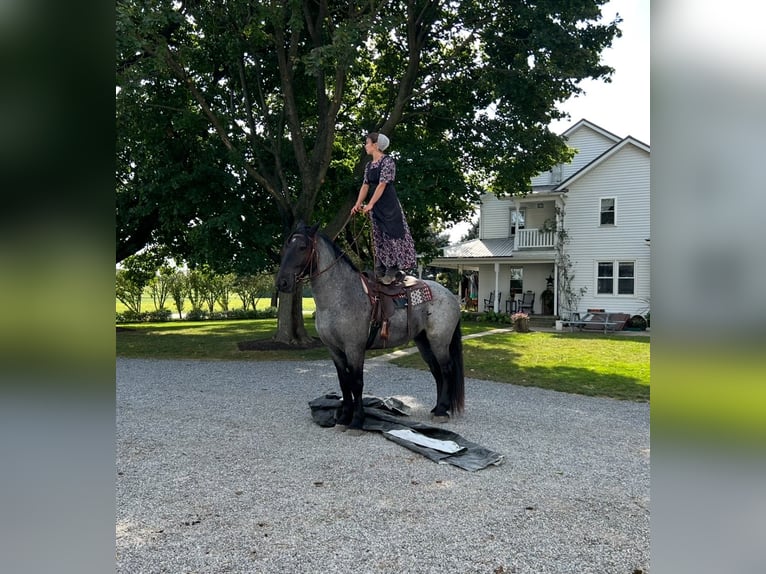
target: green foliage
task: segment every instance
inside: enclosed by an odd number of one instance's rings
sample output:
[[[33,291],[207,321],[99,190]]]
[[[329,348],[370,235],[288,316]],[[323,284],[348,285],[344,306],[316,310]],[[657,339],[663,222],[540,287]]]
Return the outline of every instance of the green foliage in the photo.
[[[232,287],[233,291],[238,294],[242,302],[245,310],[249,308],[255,311],[258,302],[260,298],[265,296],[274,290],[274,278],[272,273],[262,273],[255,275],[245,275],[237,277]]]
[[[509,315],[501,312],[488,311],[483,313],[477,317],[477,321],[496,323],[508,324],[512,323],[511,319]]]
[[[578,312],[579,301],[587,291],[586,285],[575,289],[574,284],[575,276],[573,270],[574,267],[569,254],[566,248],[570,241],[568,232],[564,226],[565,216],[565,211],[557,206],[556,208],[557,218],[559,222],[559,226],[557,230],[556,253],[556,260],[558,271],[558,287],[561,299],[560,308],[560,314],[562,318],[569,319],[572,313]]]
[[[380,130],[392,137],[391,153],[397,158],[397,187],[420,253],[428,253],[430,236],[470,213],[480,192],[523,193],[530,177],[569,157],[570,152],[561,138],[547,130],[551,120],[563,117],[555,105],[582,91],[577,84],[586,78],[607,79],[613,70],[600,63],[600,55],[620,33],[615,22],[600,21],[603,1],[516,3],[510,11],[499,0],[449,3],[271,3],[236,0],[224,3],[167,3],[156,0],[118,0],[116,9],[117,205],[118,261],[153,241],[167,246],[175,257],[194,267],[207,263],[217,272],[255,273],[276,262],[280,240],[298,219],[323,222],[332,236],[342,228],[360,184],[364,158],[360,139],[365,131]]]
[[[128,271],[124,269],[119,269],[116,273],[116,298],[127,307],[129,311],[136,315],[140,315],[141,311],[143,290],[143,286],[135,282]]]
[[[186,274],[180,270],[176,270],[168,279],[169,283],[169,291],[175,305],[175,307],[179,317],[183,317],[184,306],[186,298],[186,294],[188,287]]]

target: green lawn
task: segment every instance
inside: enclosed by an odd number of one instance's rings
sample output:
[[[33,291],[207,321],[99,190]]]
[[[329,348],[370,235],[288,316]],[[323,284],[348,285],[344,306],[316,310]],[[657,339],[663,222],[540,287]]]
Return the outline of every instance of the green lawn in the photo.
[[[464,364],[467,377],[538,387],[574,393],[638,401],[649,401],[649,377],[650,351],[649,338],[591,333],[511,332],[491,335],[464,341]],[[148,323],[121,325],[116,335],[117,355],[123,357],[208,359],[213,360],[322,360],[330,358],[325,348],[278,351],[239,351],[237,342],[270,339],[276,329],[276,319],[257,320]],[[393,360],[398,366],[427,369],[419,354],[415,354]],[[486,323],[464,322],[462,326],[463,335],[490,330],[498,326]],[[312,336],[316,335],[312,318],[306,316],[306,328]],[[394,349],[367,352],[369,358]]]
[[[541,332],[521,333],[509,332],[463,341],[465,376],[475,378],[595,396],[603,396],[638,401],[648,401],[650,392],[650,346],[648,337],[631,337],[591,333],[561,333]],[[421,369],[423,362],[415,355],[393,360],[396,365]]]
[[[150,312],[155,310],[155,305],[150,295],[146,293],[142,296],[142,301],[141,310],[144,312]],[[303,306],[304,314],[311,314],[315,309],[314,301],[313,297],[303,297]],[[229,300],[229,309],[241,309],[243,306],[241,298],[236,294],[232,294]],[[263,310],[269,308],[271,301],[269,297],[259,298],[256,306],[258,310]],[[116,299],[116,313],[124,313],[128,308],[120,301]],[[169,297],[165,304],[166,308],[170,309],[173,313],[177,312],[174,301]],[[184,304],[183,310],[184,314],[191,310],[191,304],[187,298]],[[222,309],[219,303],[215,303],[214,311],[221,311]],[[203,304],[203,309],[207,311],[207,304]]]

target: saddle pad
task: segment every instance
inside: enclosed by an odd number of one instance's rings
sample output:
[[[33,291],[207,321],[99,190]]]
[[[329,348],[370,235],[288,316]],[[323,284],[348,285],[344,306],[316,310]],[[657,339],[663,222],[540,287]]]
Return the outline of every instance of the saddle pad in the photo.
[[[427,285],[423,285],[421,288],[413,289],[410,293],[410,299],[413,306],[416,306],[420,304],[425,303],[432,300],[432,294],[430,289]]]

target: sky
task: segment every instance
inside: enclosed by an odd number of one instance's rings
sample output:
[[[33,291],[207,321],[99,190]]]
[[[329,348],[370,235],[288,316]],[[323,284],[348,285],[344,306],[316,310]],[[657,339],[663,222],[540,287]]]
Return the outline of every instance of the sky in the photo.
[[[650,145],[650,0],[612,0],[602,7],[603,22],[610,22],[618,13],[624,21],[619,25],[623,36],[615,39],[611,47],[603,52],[602,61],[615,69],[610,83],[585,81],[580,84],[585,93],[562,104],[559,108],[570,114],[570,119],[551,123],[551,130],[561,133],[580,120],[585,119],[620,137],[631,136]],[[449,232],[450,243],[457,243],[470,227],[470,222],[456,224]]]

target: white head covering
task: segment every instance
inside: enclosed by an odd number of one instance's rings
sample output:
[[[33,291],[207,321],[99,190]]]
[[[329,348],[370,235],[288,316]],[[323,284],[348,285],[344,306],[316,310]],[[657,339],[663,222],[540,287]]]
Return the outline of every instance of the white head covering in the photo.
[[[390,141],[388,137],[381,133],[378,134],[377,142],[378,150],[383,151],[389,147]]]

